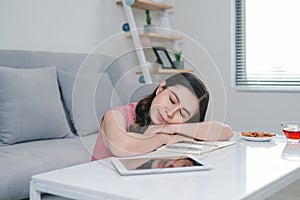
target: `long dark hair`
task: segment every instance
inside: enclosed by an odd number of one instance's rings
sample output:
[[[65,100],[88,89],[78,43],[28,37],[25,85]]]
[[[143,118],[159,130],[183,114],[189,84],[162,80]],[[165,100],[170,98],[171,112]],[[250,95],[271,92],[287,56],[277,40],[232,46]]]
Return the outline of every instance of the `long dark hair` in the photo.
[[[204,121],[208,105],[209,99],[209,94],[204,84],[198,77],[191,73],[178,73],[165,80],[166,82],[163,88],[167,88],[171,86],[177,85],[181,85],[185,87],[190,90],[194,94],[195,94],[199,102],[199,110],[187,123],[201,122]],[[139,101],[136,107],[135,114],[136,112],[136,118],[135,123],[130,126],[129,131],[143,133],[147,128],[151,124],[150,109],[152,102],[156,95],[156,90],[159,88],[156,88],[153,93],[145,97]]]

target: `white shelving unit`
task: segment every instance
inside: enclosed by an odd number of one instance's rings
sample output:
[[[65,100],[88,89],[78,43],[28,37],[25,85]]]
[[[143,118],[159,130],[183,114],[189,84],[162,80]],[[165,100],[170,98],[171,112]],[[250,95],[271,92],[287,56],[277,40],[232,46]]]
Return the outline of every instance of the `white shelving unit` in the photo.
[[[132,8],[145,10],[148,9],[152,11],[156,11],[160,10],[171,9],[173,8],[173,6],[165,4],[153,2],[149,0],[135,0],[133,5],[128,5],[126,4],[126,0],[121,0],[123,1],[117,1],[117,5],[122,5],[130,28],[130,34],[129,38],[132,39],[137,53],[138,58],[144,78],[146,83],[150,83],[152,82],[151,73],[149,70],[151,65],[147,60],[142,46],[140,40],[140,38],[144,37],[148,37],[151,41],[155,41],[160,42],[169,41],[173,42],[175,41],[182,40],[183,38],[179,36],[161,34],[155,33],[151,33],[139,34],[138,31],[135,21],[134,14],[133,16]],[[176,70],[171,70],[170,73],[176,73]]]

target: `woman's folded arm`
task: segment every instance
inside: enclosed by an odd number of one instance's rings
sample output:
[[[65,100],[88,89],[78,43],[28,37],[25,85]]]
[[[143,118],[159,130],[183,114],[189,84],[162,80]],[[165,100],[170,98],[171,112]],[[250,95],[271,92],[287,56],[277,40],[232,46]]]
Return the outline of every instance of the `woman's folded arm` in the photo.
[[[114,156],[123,157],[132,156],[150,152],[160,147],[165,144],[174,143],[180,141],[191,141],[191,139],[187,137],[168,134],[160,134],[160,133],[148,135],[135,133],[126,131],[126,124],[125,119],[121,112],[114,110],[109,110],[105,115],[103,121],[102,132],[102,136],[103,140],[107,147],[111,152]]]

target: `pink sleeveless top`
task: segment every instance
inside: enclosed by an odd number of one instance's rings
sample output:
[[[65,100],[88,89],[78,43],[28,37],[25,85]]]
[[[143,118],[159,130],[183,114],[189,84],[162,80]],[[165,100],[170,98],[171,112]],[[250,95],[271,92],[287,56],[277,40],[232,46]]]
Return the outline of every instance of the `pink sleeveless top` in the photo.
[[[97,140],[94,148],[92,157],[92,161],[102,159],[113,156],[110,151],[106,146],[103,141],[102,136],[103,132],[102,127],[102,120],[101,122],[100,129],[99,131]],[[131,124],[135,122],[136,117],[135,110],[137,103],[131,103],[124,106],[113,108],[114,110],[118,110],[125,116],[126,122],[126,129],[128,130]]]

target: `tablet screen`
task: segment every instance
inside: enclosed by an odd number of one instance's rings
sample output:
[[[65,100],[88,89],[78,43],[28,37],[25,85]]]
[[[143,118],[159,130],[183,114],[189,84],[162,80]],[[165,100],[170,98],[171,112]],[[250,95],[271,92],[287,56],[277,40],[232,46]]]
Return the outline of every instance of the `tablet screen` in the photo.
[[[181,157],[169,157],[163,158],[165,157],[149,158],[144,158],[128,159],[124,159],[120,160],[121,162],[127,170],[132,170],[151,169],[171,168],[186,167],[199,166],[203,166],[202,164],[195,160],[190,157],[183,156]]]

